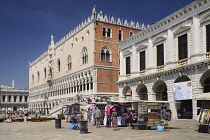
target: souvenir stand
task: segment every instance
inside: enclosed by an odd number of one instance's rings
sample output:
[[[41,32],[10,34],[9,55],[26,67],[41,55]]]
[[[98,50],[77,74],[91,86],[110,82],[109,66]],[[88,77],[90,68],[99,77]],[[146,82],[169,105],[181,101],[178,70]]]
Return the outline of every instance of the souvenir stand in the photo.
[[[163,119],[168,120],[168,117],[167,119],[165,118],[166,114],[165,112],[167,108],[169,111],[169,102],[167,101],[140,101],[138,104],[138,110],[140,114],[142,114],[146,116],[145,124],[148,129],[157,128],[155,127],[158,127],[156,126],[161,124],[161,120]]]
[[[210,109],[201,109],[201,110],[199,114],[197,122],[198,128],[198,132],[203,132],[208,131],[206,132],[210,133]]]
[[[138,112],[137,111],[138,106],[136,105],[139,103],[132,101],[116,101],[111,103],[113,104],[106,107],[108,108],[104,110],[106,110],[107,118],[108,122],[110,122],[109,117],[112,113],[112,109],[115,108],[117,109],[118,119],[118,126],[126,126],[126,113],[127,115],[128,111],[131,111],[133,115],[134,122],[137,121]]]
[[[69,122],[71,118],[72,117],[80,113],[80,104],[76,103],[74,104],[66,105],[64,106],[68,106],[66,108],[65,115],[66,121]],[[78,121],[79,120],[79,116],[77,116]]]
[[[101,112],[100,124],[103,124],[103,122],[105,114],[105,107],[107,104],[107,102],[97,102],[93,103],[94,106],[99,108]]]

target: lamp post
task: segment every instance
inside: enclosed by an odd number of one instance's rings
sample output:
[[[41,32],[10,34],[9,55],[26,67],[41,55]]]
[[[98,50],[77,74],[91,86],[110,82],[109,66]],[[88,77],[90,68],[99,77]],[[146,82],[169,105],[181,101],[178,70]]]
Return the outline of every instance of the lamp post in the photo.
[[[46,104],[48,100],[48,97],[46,95],[44,98],[44,113],[46,117],[47,115],[47,108],[45,108]]]

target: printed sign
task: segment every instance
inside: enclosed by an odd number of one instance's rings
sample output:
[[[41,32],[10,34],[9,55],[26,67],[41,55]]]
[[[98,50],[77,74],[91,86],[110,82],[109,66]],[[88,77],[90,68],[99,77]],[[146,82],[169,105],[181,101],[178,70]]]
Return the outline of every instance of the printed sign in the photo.
[[[174,93],[174,100],[181,100],[192,99],[192,82],[190,81],[187,81],[185,82],[174,83],[173,85]]]

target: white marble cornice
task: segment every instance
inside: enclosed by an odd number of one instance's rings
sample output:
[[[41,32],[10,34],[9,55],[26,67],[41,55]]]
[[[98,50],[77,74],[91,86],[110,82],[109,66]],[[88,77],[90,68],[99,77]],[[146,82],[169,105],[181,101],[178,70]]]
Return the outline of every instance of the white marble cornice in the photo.
[[[177,11],[174,13],[159,21],[145,29],[141,31],[119,43],[117,43],[118,46],[124,48],[127,46],[131,45],[131,42],[139,42],[143,40],[150,35],[155,34],[156,34],[158,30],[160,32],[164,30],[165,30],[171,26],[172,26],[189,18],[199,13],[207,10],[210,9],[210,0],[198,0],[194,2]]]

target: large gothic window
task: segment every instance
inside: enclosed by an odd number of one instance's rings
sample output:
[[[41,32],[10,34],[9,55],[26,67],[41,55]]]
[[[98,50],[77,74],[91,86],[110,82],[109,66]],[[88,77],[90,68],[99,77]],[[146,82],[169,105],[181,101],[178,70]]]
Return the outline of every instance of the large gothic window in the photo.
[[[105,37],[106,37],[106,28],[104,26],[102,29],[102,36]]]
[[[130,63],[130,56],[128,57],[126,57],[126,74],[130,74],[131,72],[131,71],[130,68],[131,70],[130,66],[131,68]]]
[[[46,66],[44,69],[44,78],[46,78]]]
[[[161,44],[157,46],[157,66],[161,66],[164,65],[164,46],[165,45]]]
[[[67,70],[71,70],[72,66],[72,60],[71,56],[68,56],[67,61]]]
[[[107,30],[107,37],[111,37],[111,29],[109,27]]]
[[[49,77],[52,77],[52,68],[50,66],[49,71]]]
[[[88,63],[88,52],[86,47],[84,47],[82,51],[82,63],[84,64]]]
[[[207,46],[206,45],[207,51],[208,52],[210,52],[210,24],[206,26],[206,44]]]
[[[122,30],[118,30],[118,40],[121,41],[122,41]]]
[[[187,41],[187,34],[185,34],[179,37],[178,38],[178,46],[179,56],[179,60],[181,60],[187,58],[188,58],[188,50],[187,46],[188,48]]]
[[[139,53],[140,57],[139,55],[140,63],[140,71],[145,70],[146,66],[145,53],[145,51],[143,51]]]
[[[111,54],[109,48],[107,46],[103,46],[105,47],[102,47],[101,52],[101,61],[111,62],[109,61],[111,61]]]
[[[41,80],[40,79],[40,74],[38,70],[37,75],[37,81]]]
[[[57,62],[57,70],[59,73],[61,68],[60,63],[60,59],[58,59]]]
[[[32,75],[32,83],[34,83],[34,75]]]

